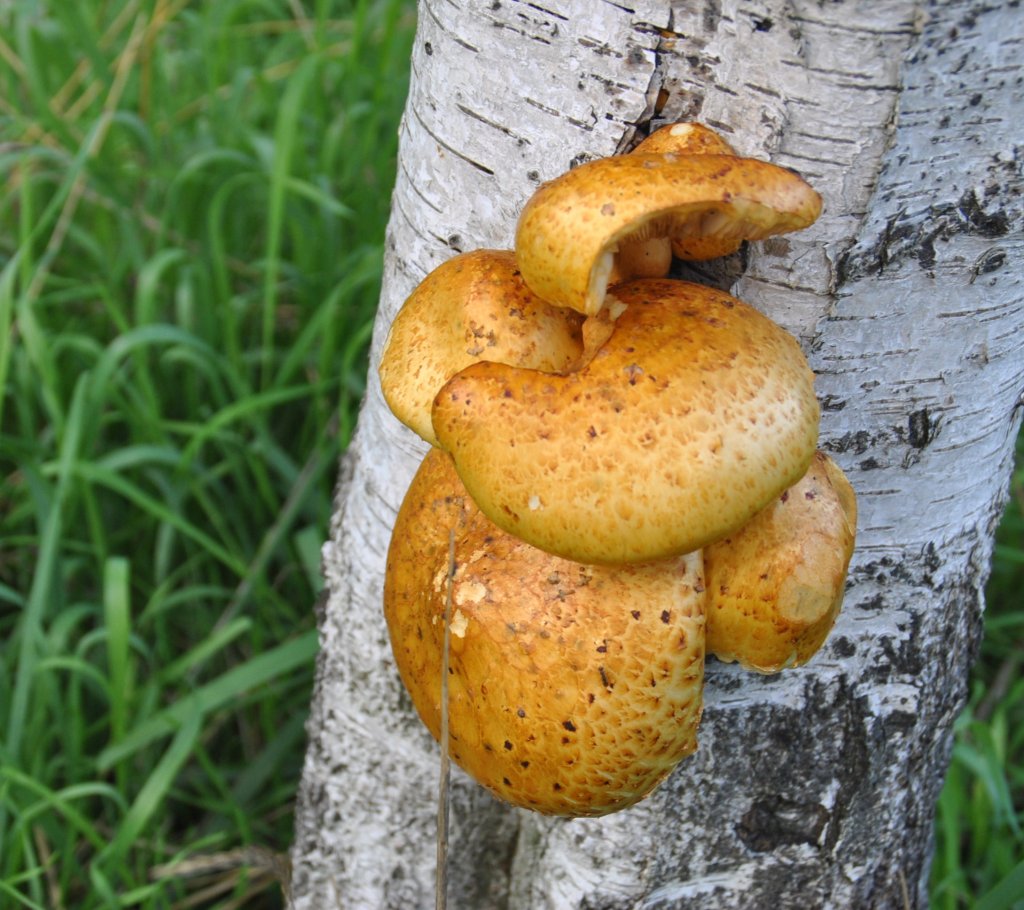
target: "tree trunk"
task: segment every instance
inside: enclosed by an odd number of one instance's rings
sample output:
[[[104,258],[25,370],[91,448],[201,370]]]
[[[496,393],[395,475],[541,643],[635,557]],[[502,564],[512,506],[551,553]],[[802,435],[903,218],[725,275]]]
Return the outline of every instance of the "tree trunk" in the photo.
[[[653,123],[695,118],[723,132],[739,151],[799,170],[823,195],[826,209],[817,225],[800,234],[755,245],[708,275],[797,334],[814,368],[823,412],[821,443],[848,473],[860,499],[859,537],[843,611],[825,649],[805,668],[766,678],[709,660],[700,749],[639,807],[599,820],[550,819],[506,808],[459,773],[453,782],[450,901],[457,908],[925,907],[934,808],[981,627],[982,591],[1022,410],[1024,342],[1020,261],[1024,223],[1021,132],[1024,18],[1018,2],[875,0],[638,0],[632,3],[499,0],[421,0],[410,95],[404,118],[374,359],[398,305],[428,271],[460,250],[510,246],[518,210],[538,184],[585,160],[627,150]],[[370,387],[337,492],[336,517],[324,557],[330,595],[319,618],[322,638],[293,856],[297,908],[413,908],[433,905],[438,749],[411,709],[392,662],[379,601],[391,523],[425,447],[388,414],[372,369]]]

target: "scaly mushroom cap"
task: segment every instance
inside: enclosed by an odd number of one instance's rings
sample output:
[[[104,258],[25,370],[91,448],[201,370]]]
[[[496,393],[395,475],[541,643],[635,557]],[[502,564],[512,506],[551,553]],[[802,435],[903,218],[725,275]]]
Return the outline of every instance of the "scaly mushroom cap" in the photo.
[[[455,256],[430,273],[406,300],[391,326],[378,371],[385,399],[396,417],[427,441],[437,445],[429,417],[434,395],[451,376],[470,364],[484,360],[513,364],[553,372],[563,371],[576,362],[582,350],[581,317],[575,312],[551,306],[537,298],[524,284],[511,251],[481,250]]]
[[[823,453],[817,453],[806,475],[735,533],[704,549],[708,595],[707,650],[725,661],[737,660],[747,668],[770,673],[804,663],[819,649],[833,625],[842,601],[846,574],[854,546],[856,523],[856,496],[841,469]]]
[[[813,375],[795,339],[762,314],[723,292],[686,282],[653,279],[631,282],[615,289],[616,304],[623,308],[608,339],[584,367],[562,376],[490,363],[475,364],[453,377],[434,399],[433,424],[440,447],[452,453],[460,477],[483,512],[501,528],[544,550],[578,562],[612,564],[653,560],[696,550],[736,530],[804,474],[815,450],[819,412],[813,389]]]
[[[792,171],[762,161],[719,154],[633,154],[591,161],[541,186],[525,206],[518,222],[515,245],[517,260],[527,285],[541,298],[558,306],[569,307],[594,316],[603,304],[616,251],[622,243],[661,235],[686,239],[711,238],[721,245],[759,239],[809,226],[820,214],[821,200],[817,193]]]
[[[597,816],[624,808],[643,798],[684,757],[694,751],[701,706],[704,653],[704,603],[700,553],[654,565],[588,567],[550,556],[499,530],[480,513],[462,487],[447,455],[435,449],[427,453],[398,514],[387,561],[384,608],[398,670],[419,714],[435,738],[440,737],[440,682],[449,561],[449,529],[455,533],[449,680],[449,748],[452,759],[500,799],[547,814]]]

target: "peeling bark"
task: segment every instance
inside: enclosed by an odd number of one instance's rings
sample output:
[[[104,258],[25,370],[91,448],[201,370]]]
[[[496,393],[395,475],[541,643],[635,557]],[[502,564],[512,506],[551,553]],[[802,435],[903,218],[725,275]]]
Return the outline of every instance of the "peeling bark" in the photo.
[[[459,774],[453,783],[451,905],[483,908],[924,907],[933,811],[981,628],[982,591],[1024,401],[1024,296],[1019,265],[1024,239],[1024,184],[1020,128],[1024,26],[1019,3],[779,0],[609,3],[422,0],[373,357],[400,302],[428,271],[460,249],[510,246],[517,212],[537,184],[584,160],[626,150],[660,121],[694,117],[722,130],[740,151],[797,169],[824,194],[825,214],[812,230],[752,247],[703,273],[795,332],[811,359],[823,408],[822,444],[847,471],[861,501],[859,538],[843,613],[824,651],[803,669],[768,678],[710,661],[700,748],[641,806],[602,820],[551,820],[505,808]],[[390,524],[424,448],[388,414],[373,378],[338,488],[336,514],[324,559],[330,596],[319,619],[322,640],[293,854],[296,907],[424,907],[432,905],[437,748],[414,715],[392,664],[379,603]]]

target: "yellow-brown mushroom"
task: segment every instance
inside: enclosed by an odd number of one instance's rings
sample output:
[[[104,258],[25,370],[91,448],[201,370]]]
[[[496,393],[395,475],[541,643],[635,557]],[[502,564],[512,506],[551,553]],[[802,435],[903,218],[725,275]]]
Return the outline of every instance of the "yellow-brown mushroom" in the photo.
[[[840,468],[824,453],[818,452],[805,476],[736,532],[704,549],[708,602],[708,651],[721,659],[740,662],[746,668],[770,673],[805,663],[819,649],[833,625],[842,602],[845,580],[855,541],[857,508],[853,490]]]
[[[736,156],[735,151],[721,136],[706,126],[696,123],[676,123],[661,128],[642,141],[632,152],[637,153],[712,154]],[[670,241],[671,254],[680,259],[691,261],[703,261],[728,255],[737,251],[745,238],[721,238],[716,235],[675,236]]]
[[[723,292],[685,282],[652,279],[631,282],[616,289],[616,300],[622,310],[607,341],[585,366],[561,376],[492,363],[478,363],[458,373],[438,392],[433,409],[433,426],[440,446],[453,455],[458,473],[481,510],[501,528],[546,551],[581,562],[612,564],[652,560],[697,550],[740,527],[805,473],[816,448],[819,411],[813,388],[813,375],[795,339],[762,314]]]
[[[516,229],[515,252],[525,281],[539,298],[592,316],[601,310],[619,245],[658,236],[677,237],[693,242],[702,237],[724,247],[806,227],[817,218],[822,204],[819,195],[792,171],[762,161],[721,154],[634,153],[587,163],[541,186],[524,207]]]
[[[853,492],[839,468],[815,449],[819,414],[810,368],[794,339],[756,310],[717,290],[661,278],[632,280],[608,290],[608,280],[635,273],[660,275],[667,266],[666,237],[686,259],[729,253],[743,241],[807,225],[821,209],[819,196],[790,171],[735,156],[726,142],[705,127],[686,123],[655,133],[631,155],[583,166],[542,188],[524,210],[517,233],[517,252],[482,251],[457,257],[431,274],[409,298],[391,330],[380,373],[385,396],[400,419],[433,444],[398,513],[386,566],[385,613],[398,669],[417,710],[436,739],[440,733],[443,652],[446,626],[450,633],[448,750],[456,762],[502,800],[550,814],[599,816],[634,804],[696,747],[705,648],[721,657],[767,673],[804,662],[821,645],[839,609],[857,521]]]
[[[674,154],[703,154],[736,155],[733,147],[716,132],[705,125],[694,122],[682,122],[666,125],[658,129],[645,138],[633,149],[631,153]]]
[[[455,535],[448,699],[449,749],[452,759],[499,798],[547,814],[595,816],[625,808],[646,796],[684,756],[694,752],[701,707],[704,655],[704,599],[700,553],[652,565],[590,567],[551,556],[498,529],[482,515],[459,482],[448,456],[434,448],[427,454],[399,510],[387,562],[384,609],[398,670],[418,712],[435,739],[440,735],[442,649],[449,568],[449,531]]]
[[[451,376],[472,363],[488,360],[558,373],[574,364],[582,353],[581,316],[573,311],[551,306],[535,296],[523,282],[512,251],[480,250],[458,255],[431,272],[410,295],[392,323],[378,370],[384,396],[394,415],[429,443],[437,445],[429,416],[434,395]]]

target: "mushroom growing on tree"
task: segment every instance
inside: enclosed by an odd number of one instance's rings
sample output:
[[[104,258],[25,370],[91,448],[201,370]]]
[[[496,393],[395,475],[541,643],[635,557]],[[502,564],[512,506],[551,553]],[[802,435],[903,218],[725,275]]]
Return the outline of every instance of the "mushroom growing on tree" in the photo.
[[[716,125],[737,149],[800,169],[826,199],[826,214],[812,230],[752,245],[747,255],[699,271],[795,332],[809,357],[822,410],[820,445],[850,474],[862,513],[842,613],[826,645],[804,670],[767,678],[742,673],[738,664],[709,666],[710,703],[701,726],[701,747],[648,801],[608,819],[565,823],[505,809],[460,774],[453,783],[452,898],[458,906],[583,907],[610,905],[901,907],[927,903],[934,809],[981,628],[993,527],[1005,501],[1024,384],[1024,337],[1014,248],[1022,238],[1019,57],[1010,52],[1022,20],[1012,4],[723,4],[599,4],[428,4],[415,43],[413,88],[406,111],[374,359],[397,307],[450,246],[462,249],[510,247],[515,213],[538,184],[578,160],[627,148],[639,125],[692,115]],[[401,690],[377,611],[392,520],[424,450],[389,414],[372,381],[354,443],[345,457],[326,562],[329,599],[319,618],[323,643],[297,818],[295,901],[303,907],[331,906],[341,892],[355,906],[431,907],[437,752]]]
[[[386,400],[393,413],[423,439],[437,445],[431,424],[431,405],[437,391],[451,376],[480,359],[510,364],[559,374],[574,365],[583,352],[581,314],[547,304],[534,295],[522,280],[512,251],[480,250],[460,254],[435,269],[413,292],[393,322],[379,371]]]
[[[805,661],[822,642],[838,610],[854,537],[854,495],[837,467],[815,451],[819,413],[810,369],[796,341],[764,315],[723,292],[671,279],[637,279],[607,288],[619,247],[660,237],[729,252],[739,241],[803,227],[817,217],[821,199],[793,172],[733,155],[706,127],[677,127],[661,141],[694,145],[683,153],[643,152],[585,165],[540,188],[522,212],[513,253],[465,254],[438,268],[412,293],[389,336],[381,368],[383,393],[401,419],[436,447],[422,465],[396,521],[388,563],[384,608],[400,673],[427,728],[439,736],[443,630],[451,629],[449,750],[455,760],[495,794],[511,802],[555,814],[600,815],[634,803],[695,747],[706,626],[713,652],[767,673]],[[457,552],[449,566],[448,533]]]
[[[818,451],[805,475],[740,529],[703,549],[708,597],[707,651],[724,661],[738,661],[746,668],[768,673],[803,664],[821,647],[840,609],[846,575],[854,545],[857,513],[855,494],[846,477],[830,457]]]
[[[581,562],[613,564],[651,560],[697,550],[738,528],[806,472],[815,451],[819,414],[811,372],[795,340],[761,313],[722,292],[687,282],[648,278],[614,288],[615,301],[623,308],[608,339],[585,366],[560,376],[491,362],[477,363],[455,375],[439,392],[433,406],[433,426],[440,446],[452,454],[460,477],[483,512],[500,527],[545,550]]]
[[[448,693],[449,750],[453,760],[501,799],[543,813],[582,816],[602,815],[632,805],[648,793],[684,757],[694,751],[701,709],[705,642],[705,598],[700,552],[652,564],[589,567],[548,554],[497,528],[474,506],[446,454],[434,448],[426,456],[399,511],[388,557],[384,603],[393,649],[402,678],[418,712],[436,739],[440,735],[443,629],[449,580],[449,533],[453,531],[455,543]]]
[[[450,755],[474,779],[506,802],[546,814],[597,816],[624,809],[646,796],[697,745],[705,649],[766,673],[802,663],[817,649],[834,620],[853,543],[848,500],[827,456],[817,455],[809,472],[788,493],[739,532],[735,550],[731,539],[682,556],[649,563],[589,566],[548,554],[499,529],[485,517],[462,486],[450,458],[435,447],[424,458],[396,519],[385,579],[384,611],[400,676],[418,712],[435,739],[441,732],[441,685],[446,607],[451,596],[448,720]],[[810,537],[817,540],[800,570],[793,571],[793,558]],[[703,555],[714,551],[717,561],[713,586],[702,569]],[[449,574],[449,533],[454,540],[454,571]],[[773,583],[779,596],[759,598]],[[813,572],[816,557],[827,563],[818,575]]]
[[[755,159],[703,152],[686,154],[635,152],[586,163],[541,186],[525,205],[516,229],[516,258],[526,282],[541,299],[594,316],[602,308],[618,245],[658,236],[713,243],[716,249],[732,251],[744,240],[757,240],[809,226],[820,215],[821,201],[817,193],[792,171]]]
[[[608,284],[613,285],[632,278],[647,277],[664,277],[668,275],[673,257],[690,260],[704,260],[727,255],[737,251],[743,240],[732,238],[723,240],[710,236],[679,236],[674,238],[666,234],[656,233],[652,236],[643,236],[650,232],[641,231],[642,240],[626,237],[618,241],[612,270],[608,278]],[[658,129],[643,140],[632,150],[632,154],[708,154],[735,155],[734,151],[726,141],[711,129],[696,123],[676,123]]]

